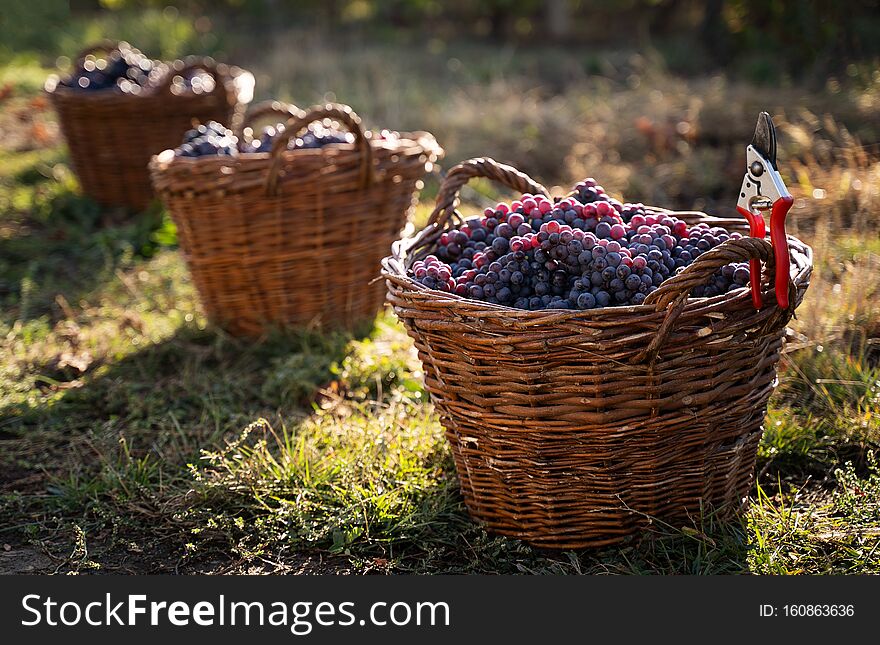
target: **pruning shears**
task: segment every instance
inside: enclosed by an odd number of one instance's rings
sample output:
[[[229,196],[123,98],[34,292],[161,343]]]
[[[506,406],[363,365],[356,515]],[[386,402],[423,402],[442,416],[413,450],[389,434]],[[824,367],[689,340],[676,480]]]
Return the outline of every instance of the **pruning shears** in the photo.
[[[746,150],[747,171],[744,177],[736,210],[748,220],[751,236],[763,239],[766,234],[764,212],[770,210],[770,237],[775,259],[775,290],[778,306],[784,309],[789,306],[788,289],[790,274],[790,265],[788,245],[785,229],[785,219],[793,203],[793,199],[779,174],[776,162],[777,144],[775,128],[768,112],[760,112],[753,140]],[[756,309],[762,308],[761,279],[761,267],[759,259],[751,259],[750,264],[750,280],[753,303]]]

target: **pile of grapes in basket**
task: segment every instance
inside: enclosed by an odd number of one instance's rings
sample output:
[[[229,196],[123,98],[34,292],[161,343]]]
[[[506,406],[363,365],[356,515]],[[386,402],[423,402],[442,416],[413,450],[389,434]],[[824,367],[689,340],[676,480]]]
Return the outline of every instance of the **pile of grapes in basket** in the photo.
[[[136,95],[156,88],[168,73],[174,73],[173,67],[161,62],[152,60],[137,49],[124,42],[119,44],[118,48],[101,57],[90,54],[78,62],[71,74],[59,81],[58,86],[81,91],[115,90],[123,93]],[[215,85],[215,81],[212,75],[201,70],[193,69],[182,75],[175,75],[170,86],[170,92],[177,94],[189,91],[197,94],[213,92]]]
[[[466,220],[460,227],[442,233],[435,254],[413,263],[410,276],[423,286],[477,300],[529,310],[552,309],[587,309],[640,304],[666,280],[685,268],[700,255],[729,239],[739,239],[742,235],[702,223],[691,226],[669,214],[647,211],[642,204],[624,204],[612,198],[591,178],[577,185],[575,195],[555,202],[541,196],[524,195],[518,200],[486,209],[483,216]],[[713,297],[749,285],[749,264],[733,264],[723,267],[706,284],[691,291],[694,297]]]
[[[183,143],[175,151],[175,157],[197,157],[215,155],[235,156],[241,153],[270,153],[276,139],[284,133],[285,125],[281,123],[263,128],[259,135],[255,135],[250,129],[246,130],[247,138],[241,142],[232,131],[221,124],[213,121],[206,124],[199,125],[185,133]],[[329,120],[324,120],[311,123],[303,134],[297,137],[291,137],[287,145],[287,149],[314,149],[333,144],[354,143],[354,134],[339,130],[336,124]],[[371,138],[389,140],[400,136],[397,132],[383,130],[378,133],[370,133]]]

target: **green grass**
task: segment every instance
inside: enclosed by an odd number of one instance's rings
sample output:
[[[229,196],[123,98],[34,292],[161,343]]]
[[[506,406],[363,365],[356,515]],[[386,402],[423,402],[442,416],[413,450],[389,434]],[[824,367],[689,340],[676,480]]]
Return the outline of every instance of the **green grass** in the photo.
[[[276,334],[256,342],[232,338],[206,324],[179,252],[173,225],[160,207],[134,218],[100,209],[79,193],[49,114],[32,109],[34,69],[17,67],[0,72],[17,83],[15,96],[0,105],[0,125],[9,125],[26,109],[25,129],[44,123],[49,135],[39,146],[15,135],[0,143],[0,456],[0,543],[44,557],[39,570],[123,572],[278,572],[731,573],[880,573],[880,384],[880,246],[868,215],[876,210],[880,166],[832,122],[812,124],[810,113],[788,119],[783,151],[803,165],[794,188],[803,199],[822,187],[825,199],[805,201],[792,217],[816,251],[816,271],[785,356],[760,449],[757,481],[742,522],[719,523],[710,511],[686,524],[655,523],[643,534],[615,548],[555,554],[487,533],[466,515],[443,431],[423,390],[419,362],[401,325],[388,313],[359,335]],[[446,76],[426,95],[442,102],[423,114],[421,105],[400,106],[400,121],[413,124],[419,116],[460,134],[448,137],[449,161],[499,145],[509,161],[530,154],[509,136],[517,128],[566,138],[565,146],[531,157],[535,172],[550,184],[604,171],[632,197],[686,207],[699,205],[688,191],[688,173],[704,164],[704,189],[739,184],[720,171],[731,152],[717,141],[695,140],[670,152],[662,142],[639,143],[628,127],[654,85],[668,88],[652,119],[662,121],[715,81],[671,79],[653,70],[639,89],[629,90],[612,81],[578,80],[557,103],[536,100],[518,112],[519,88],[535,79],[495,60],[468,73],[475,77],[462,86]],[[722,89],[705,95],[704,123],[728,99],[731,114],[752,114],[741,90]],[[472,106],[493,92],[503,105],[495,122]],[[321,68],[345,75],[324,50],[305,83],[318,85]],[[494,187],[479,183],[464,196],[479,204],[493,195]],[[380,56],[370,52],[352,74],[370,71]],[[796,90],[786,89],[768,99],[782,102]],[[825,150],[835,150],[832,164],[819,163]],[[808,101],[820,106],[829,97],[809,94]],[[271,50],[268,67],[286,50]],[[601,110],[584,121],[579,110]],[[798,136],[814,132],[806,149]],[[431,205],[422,203],[416,217],[423,218]],[[717,192],[718,204],[733,197]],[[865,123],[878,122],[876,108]]]

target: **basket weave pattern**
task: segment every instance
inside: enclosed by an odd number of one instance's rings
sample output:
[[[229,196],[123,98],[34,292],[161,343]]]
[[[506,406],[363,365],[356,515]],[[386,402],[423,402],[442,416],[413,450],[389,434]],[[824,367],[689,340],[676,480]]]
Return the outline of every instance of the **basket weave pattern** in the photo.
[[[274,111],[288,123],[282,136],[277,137],[272,152],[228,157],[174,158],[169,151],[150,162],[154,186],[177,224],[180,244],[209,319],[237,335],[259,335],[271,326],[302,326],[349,327],[374,316],[385,300],[382,281],[371,282],[379,275],[380,261],[405,224],[423,177],[442,151],[429,133],[401,133],[400,139],[372,140],[365,135],[359,118],[347,106],[331,105],[313,108],[307,113],[276,102],[270,108],[260,105],[245,120],[245,125]],[[356,135],[354,144],[336,144],[317,149],[287,150],[287,143],[313,121],[332,119]]]
[[[251,73],[204,59],[173,68],[157,87],[136,95],[107,90],[89,92],[58,86],[46,88],[60,122],[61,130],[69,149],[73,168],[85,193],[104,206],[143,210],[153,198],[148,167],[151,156],[165,149],[178,146],[185,131],[192,127],[194,121],[205,122],[212,120],[228,125],[240,119],[245,105],[252,97],[254,80]],[[214,75],[215,87],[212,92],[200,94],[186,93],[176,95],[169,91],[173,77],[191,70],[203,70]],[[91,53],[114,51],[120,44],[108,41],[85,49],[79,55],[79,60]]]
[[[382,264],[390,302],[413,338],[424,366],[426,387],[431,394],[452,449],[464,499],[471,514],[493,531],[544,547],[575,548],[612,544],[640,530],[654,517],[675,521],[711,507],[724,517],[741,509],[750,487],[768,399],[774,387],[786,323],[808,287],[812,264],[812,250],[795,238],[788,238],[795,271],[790,286],[792,308],[782,312],[765,286],[765,309],[754,311],[747,288],[707,299],[687,299],[690,289],[705,282],[720,266],[759,257],[767,269],[763,283],[772,285],[773,253],[768,241],[749,238],[729,241],[701,256],[681,274],[667,281],[641,305],[586,311],[523,311],[427,289],[407,276],[407,266],[434,250],[440,234],[461,217],[454,210],[459,189],[473,176],[489,177],[519,192],[546,193],[544,188],[514,169],[484,158],[466,162],[450,171],[428,225],[415,239],[400,241]],[[689,222],[743,229],[742,223],[694,213],[673,213]]]

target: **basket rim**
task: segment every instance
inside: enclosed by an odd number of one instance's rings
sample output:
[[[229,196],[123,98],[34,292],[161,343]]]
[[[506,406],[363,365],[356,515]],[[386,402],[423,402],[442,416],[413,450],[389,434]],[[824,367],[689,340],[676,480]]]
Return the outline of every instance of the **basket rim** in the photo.
[[[560,309],[525,310],[506,305],[490,303],[426,287],[420,284],[407,274],[407,268],[415,260],[407,252],[412,245],[428,227],[401,239],[393,244],[394,252],[382,260],[381,277],[399,289],[446,305],[450,317],[460,316],[503,319],[523,323],[529,326],[545,323],[557,323],[561,321],[611,321],[625,314],[649,314],[658,312],[657,304],[649,304],[605,307],[586,310]],[[798,268],[797,273],[789,278],[797,288],[808,282],[813,264],[813,252],[810,246],[793,235],[787,235],[788,247],[793,260],[792,265]],[[723,303],[751,302],[750,289],[746,286],[713,297],[696,297],[688,295],[684,311],[693,312],[705,308],[714,308]],[[674,211],[658,207],[646,206],[646,208],[671,214],[685,214],[712,222],[731,222],[730,218],[722,218],[699,211]]]

